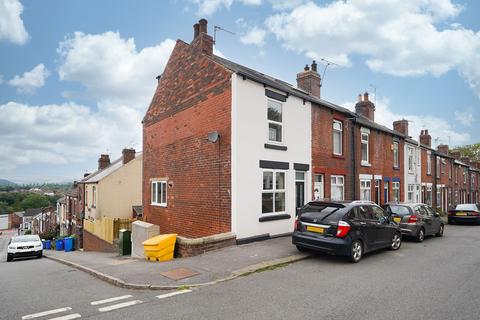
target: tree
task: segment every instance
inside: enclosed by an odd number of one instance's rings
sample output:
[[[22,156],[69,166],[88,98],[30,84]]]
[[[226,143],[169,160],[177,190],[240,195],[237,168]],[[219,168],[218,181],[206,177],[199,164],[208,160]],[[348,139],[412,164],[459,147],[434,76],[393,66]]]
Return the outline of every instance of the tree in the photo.
[[[50,206],[50,202],[48,198],[46,196],[37,194],[29,194],[21,203],[21,205],[24,210],[30,208],[37,208],[46,207]]]
[[[477,144],[468,145],[457,147],[453,150],[456,151],[460,151],[461,155],[464,156],[472,158],[478,160],[480,160],[480,143],[475,143]]]

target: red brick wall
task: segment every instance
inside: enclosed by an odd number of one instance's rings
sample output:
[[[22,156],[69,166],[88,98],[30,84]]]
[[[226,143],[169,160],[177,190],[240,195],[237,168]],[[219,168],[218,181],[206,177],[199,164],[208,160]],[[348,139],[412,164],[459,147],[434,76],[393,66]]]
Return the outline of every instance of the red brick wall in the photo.
[[[345,176],[344,188],[344,196],[346,200],[353,200],[352,189],[352,183],[351,136],[351,123],[345,115],[317,105],[312,106],[312,189],[313,187],[313,174],[324,174],[324,198],[331,198],[331,190],[330,179],[331,175],[341,175]],[[333,155],[333,123],[334,119],[343,122],[343,156]]]
[[[231,175],[231,73],[205,55],[201,53],[182,41],[177,41],[148,111],[144,119],[143,142],[144,153],[143,158],[143,198],[144,214],[146,221],[159,225],[162,233],[176,233],[182,236],[193,238],[202,237],[230,231],[231,219],[230,187]],[[151,206],[151,179],[168,177],[167,207]],[[212,143],[206,140],[208,132],[218,131],[221,137],[218,142]]]
[[[404,169],[405,164],[404,159],[404,140],[399,140],[398,150],[399,156],[399,169],[394,168],[393,153],[393,144],[394,140],[391,134],[373,129],[370,129],[369,142],[369,159],[370,167],[362,166],[361,163],[361,125],[356,125],[355,130],[355,134],[356,146],[355,146],[357,173],[355,180],[356,185],[355,196],[356,200],[360,198],[360,185],[359,174],[382,175],[382,181],[380,187],[380,201],[382,205],[385,201],[384,196],[384,178],[390,178],[389,185],[389,201],[393,201],[392,178],[400,178],[400,201],[404,201],[405,197],[404,192]],[[371,198],[373,202],[375,198],[375,193],[374,180],[372,180],[371,187]]]
[[[84,251],[108,252],[117,252],[117,247],[113,244],[111,244],[101,239],[85,230],[83,230],[83,247]]]

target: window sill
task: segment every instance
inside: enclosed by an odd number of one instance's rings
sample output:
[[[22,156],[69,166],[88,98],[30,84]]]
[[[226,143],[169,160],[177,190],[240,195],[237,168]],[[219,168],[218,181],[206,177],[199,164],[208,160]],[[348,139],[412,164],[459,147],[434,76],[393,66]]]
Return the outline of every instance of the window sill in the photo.
[[[163,207],[167,207],[167,204],[152,203],[151,204],[152,206]]]
[[[366,167],[371,167],[371,164],[366,162],[361,162],[361,166]]]
[[[345,159],[345,156],[342,154],[332,154],[333,159],[334,158],[341,159]]]
[[[400,167],[399,166],[395,166],[394,165],[393,170],[399,171],[400,169]]]
[[[264,148],[269,149],[285,151],[287,150],[287,146],[281,145],[272,144],[268,143],[265,143],[264,146]]]
[[[291,217],[291,215],[287,214],[272,214],[274,215],[263,216],[259,218],[259,222],[266,222],[270,221],[281,220],[290,219]]]

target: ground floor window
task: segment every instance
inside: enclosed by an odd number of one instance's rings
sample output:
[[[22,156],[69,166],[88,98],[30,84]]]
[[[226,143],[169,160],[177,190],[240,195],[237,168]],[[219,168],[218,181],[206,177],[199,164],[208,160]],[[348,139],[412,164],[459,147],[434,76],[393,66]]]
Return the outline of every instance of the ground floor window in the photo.
[[[313,194],[314,196],[314,200],[319,200],[324,198],[324,176],[320,174],[315,174],[314,177],[314,190]]]
[[[371,201],[371,180],[360,179],[360,200],[364,200]]]
[[[155,205],[167,206],[167,182],[165,181],[153,181],[151,184],[151,203]]]
[[[441,206],[442,208],[442,203],[441,188],[439,187],[437,187],[436,194],[436,206],[440,208]]]
[[[334,201],[339,201],[344,200],[344,176],[340,176],[332,175],[331,178],[331,200]]]
[[[285,196],[286,192],[285,183],[285,171],[271,170],[263,171],[263,180],[262,203],[262,214],[270,213],[274,213],[285,212]]]
[[[427,186],[426,189],[425,196],[425,200],[426,204],[431,205],[432,205],[432,188],[431,186]]]
[[[413,184],[409,184],[407,187],[407,196],[408,202],[412,203],[414,198],[414,186]]]
[[[400,182],[396,181],[398,182],[392,182],[392,186],[393,196],[395,202],[399,202],[400,200]]]

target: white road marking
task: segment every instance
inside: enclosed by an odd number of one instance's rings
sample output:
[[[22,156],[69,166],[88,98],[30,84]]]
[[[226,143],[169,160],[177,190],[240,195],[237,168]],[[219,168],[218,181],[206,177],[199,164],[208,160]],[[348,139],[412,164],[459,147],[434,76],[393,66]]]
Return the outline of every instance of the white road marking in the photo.
[[[64,307],[66,308],[61,308],[37,313],[28,315],[22,317],[22,320],[32,319],[58,313],[68,311],[72,309],[71,307]]]
[[[107,299],[95,301],[91,302],[91,305],[98,305],[112,302],[125,299],[130,298],[133,296],[131,295],[125,295],[123,296],[115,297]]]
[[[182,290],[169,293],[157,296],[158,299],[162,299],[178,295],[187,293],[192,292],[192,290],[186,289],[184,290]]]
[[[74,319],[81,318],[81,315],[77,313],[73,314],[71,314],[59,317],[48,319],[51,320],[70,320]]]
[[[117,304],[101,308],[98,309],[99,312],[104,312],[111,311],[113,310],[131,306],[134,305],[142,303],[142,301],[138,300],[132,300],[134,301],[130,301]]]

